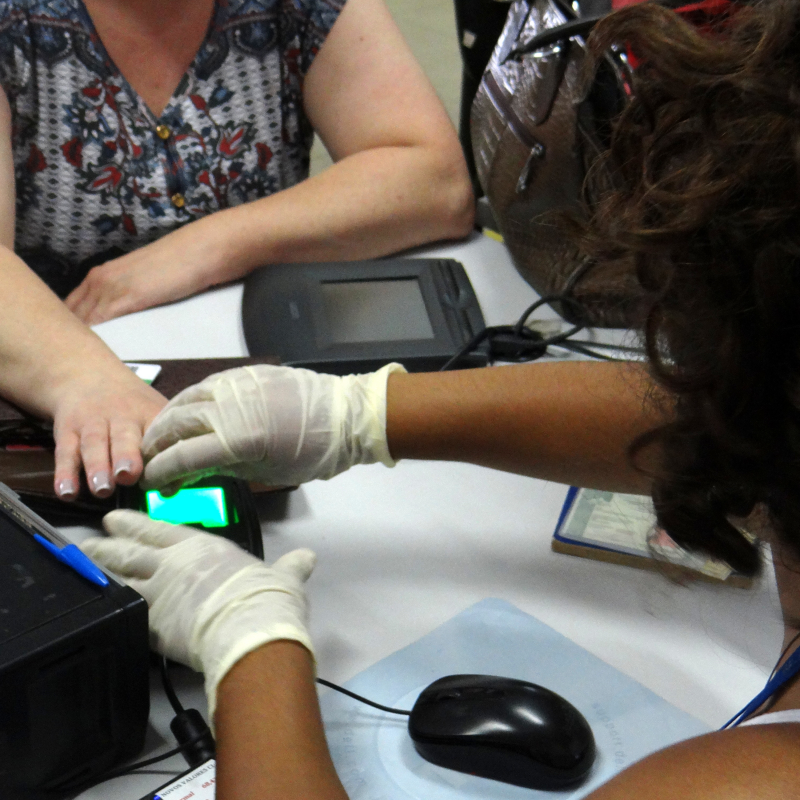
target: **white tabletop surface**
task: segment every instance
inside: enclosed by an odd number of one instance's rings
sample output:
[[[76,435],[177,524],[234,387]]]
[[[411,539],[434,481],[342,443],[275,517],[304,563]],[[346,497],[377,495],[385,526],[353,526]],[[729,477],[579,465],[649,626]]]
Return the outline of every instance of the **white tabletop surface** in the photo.
[[[762,687],[781,646],[782,626],[773,575],[767,574],[751,591],[706,584],[679,586],[656,574],[553,553],[549,545],[567,487],[464,464],[405,461],[392,470],[379,465],[357,467],[331,481],[310,483],[283,497],[261,501],[265,550],[268,561],[297,546],[309,546],[319,554],[318,566],[308,585],[320,676],[341,683],[483,598],[501,597],[533,615],[684,710],[713,726],[721,724]],[[246,355],[239,314],[240,284],[100,325],[95,329],[121,358],[131,360],[188,357],[225,357]],[[536,296],[515,271],[503,246],[477,234],[469,242],[417,253],[458,258],[464,264],[478,296],[487,324],[511,323]],[[120,780],[84,792],[82,800],[136,800],[167,779],[167,768]],[[167,727],[170,716],[160,692],[155,690],[152,718],[153,727],[143,758],[174,746]],[[177,677],[190,702],[201,703],[200,682],[180,673]],[[180,757],[166,763],[182,770]]]

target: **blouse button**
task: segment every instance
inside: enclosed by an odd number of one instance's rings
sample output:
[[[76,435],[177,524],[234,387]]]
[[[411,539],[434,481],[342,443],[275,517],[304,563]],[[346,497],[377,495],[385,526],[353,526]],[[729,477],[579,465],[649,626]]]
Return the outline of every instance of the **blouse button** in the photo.
[[[175,193],[170,198],[172,203],[175,207],[179,209],[185,207],[185,198],[183,194],[179,193]]]
[[[156,128],[156,133],[160,139],[166,140],[171,136],[171,131],[169,127],[160,123]]]

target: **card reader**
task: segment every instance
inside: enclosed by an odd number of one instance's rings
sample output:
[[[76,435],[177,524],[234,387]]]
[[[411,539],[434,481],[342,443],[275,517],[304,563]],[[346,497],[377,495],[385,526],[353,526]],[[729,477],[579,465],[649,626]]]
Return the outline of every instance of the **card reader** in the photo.
[[[148,514],[152,519],[195,527],[206,532],[220,535],[231,540],[252,554],[263,559],[263,542],[260,525],[253,495],[246,481],[224,476],[214,475],[182,488],[175,495],[165,496],[156,490],[142,490],[139,486],[118,488],[118,505],[122,508],[131,508]]]

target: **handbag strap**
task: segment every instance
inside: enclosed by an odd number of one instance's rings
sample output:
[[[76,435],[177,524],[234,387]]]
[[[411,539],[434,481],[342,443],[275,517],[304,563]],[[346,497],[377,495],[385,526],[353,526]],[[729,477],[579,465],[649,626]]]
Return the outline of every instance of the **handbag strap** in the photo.
[[[526,43],[512,49],[507,55],[503,63],[576,36],[584,37],[589,34],[597,22],[604,18],[608,14],[602,14],[578,19],[572,9],[560,0],[552,0],[558,9],[568,17],[569,21],[544,31]],[[725,13],[735,0],[699,0],[687,4],[686,0],[656,0],[659,4],[671,9],[680,14],[693,14],[699,12],[713,16]],[[638,4],[644,0],[634,0],[624,5]]]

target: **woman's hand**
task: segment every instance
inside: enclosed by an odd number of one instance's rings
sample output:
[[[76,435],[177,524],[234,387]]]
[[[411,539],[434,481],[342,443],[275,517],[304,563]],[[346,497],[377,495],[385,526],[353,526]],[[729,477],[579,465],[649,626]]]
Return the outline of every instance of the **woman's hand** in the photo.
[[[319,478],[328,479],[356,464],[381,463],[394,466],[386,440],[386,401],[388,375],[404,371],[400,365],[392,364],[375,373],[341,377],[288,367],[262,366],[239,368],[214,375],[178,394],[148,429],[141,447],[148,462],[144,477],[148,486],[177,488],[183,483],[190,483],[207,474],[221,473],[272,485],[294,485]]]
[[[112,537],[88,539],[80,546],[92,558],[121,577],[147,600],[152,644],[156,651],[205,673],[210,719],[214,714],[217,686],[230,669],[247,654],[269,642],[281,640],[297,641],[314,654],[307,630],[307,603],[303,585],[313,571],[315,554],[307,549],[293,550],[270,566],[242,550],[229,540],[191,528],[154,521],[145,515],[130,510],[117,510],[106,515],[103,524]]]
[[[85,324],[94,325],[120,316],[181,299],[238,276],[223,275],[220,266],[224,261],[214,233],[219,230],[219,220],[208,218],[191,223],[150,244],[91,269],[80,285],[73,290],[65,300],[67,307]]]
[[[54,409],[55,467],[54,484],[56,493],[62,500],[72,500],[77,496],[80,484],[80,469],[83,464],[90,492],[100,497],[107,497],[112,493],[116,484],[129,485],[136,483],[142,473],[143,465],[140,447],[144,431],[166,402],[164,397],[145,383],[121,362],[111,362],[105,370],[93,370],[87,364],[85,373],[64,381],[55,393]]]

